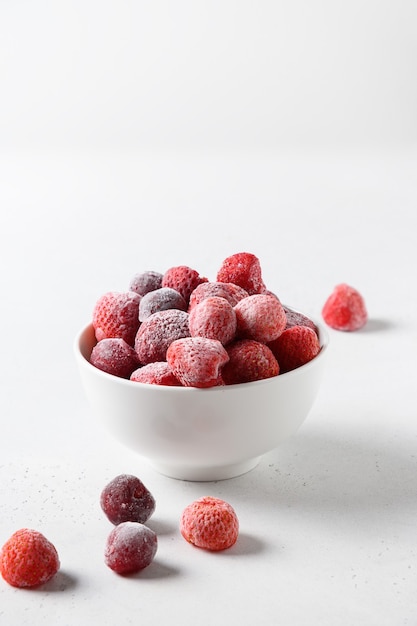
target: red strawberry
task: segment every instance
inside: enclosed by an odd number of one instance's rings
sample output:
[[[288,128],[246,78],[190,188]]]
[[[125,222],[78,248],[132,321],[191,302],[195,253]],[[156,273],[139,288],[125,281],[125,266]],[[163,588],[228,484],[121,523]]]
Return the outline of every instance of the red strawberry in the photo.
[[[320,345],[317,333],[307,326],[296,325],[287,329],[275,340],[267,345],[275,356],[278,362],[281,373],[288,372],[305,364],[314,358],[320,351]]]
[[[222,368],[222,376],[223,380],[226,385],[244,383],[273,377],[279,375],[279,365],[274,355],[268,346],[262,343],[248,339],[244,339],[233,342],[225,347],[229,356],[229,362]]]
[[[174,341],[169,347],[166,354],[166,358],[169,365],[176,378],[180,381],[183,386],[191,387],[206,388],[223,384],[221,377],[221,368],[227,362],[229,358],[227,353],[220,341],[203,337],[188,337]]]
[[[231,255],[224,260],[217,274],[217,281],[233,283],[241,287],[247,291],[249,295],[266,292],[266,287],[262,278],[262,273],[259,259],[254,254],[244,252]]]
[[[133,345],[134,339],[139,326],[139,304],[142,297],[136,293],[130,291],[128,292],[109,292],[100,297],[94,308],[92,321],[97,341],[100,341],[105,338],[118,337],[124,339],[129,345]]]
[[[206,277],[201,277],[197,271],[187,266],[176,266],[167,270],[163,276],[162,283],[162,287],[169,287],[179,292],[182,296],[188,305],[191,293],[200,284],[208,281]]]
[[[186,507],[183,512],[180,521],[180,531],[185,540],[197,547],[213,551],[218,551],[226,549],[234,545],[238,538],[239,524],[237,516],[232,506],[223,500],[210,496],[206,496],[195,501]]]
[[[158,362],[153,362],[138,368],[131,374],[130,379],[131,381],[143,383],[170,386],[179,386],[181,385],[177,378],[176,378],[167,362],[163,361],[162,362],[156,361]]]
[[[235,336],[237,324],[236,319],[236,314],[231,304],[225,298],[214,296],[206,298],[192,308],[189,314],[189,324],[191,336],[195,337],[199,336],[218,340],[224,345],[230,342]]]
[[[239,300],[249,295],[246,290],[232,283],[212,282],[204,282],[197,286],[191,294],[189,304],[189,312],[191,312],[192,308],[206,298],[215,296],[224,298],[233,306],[235,306]]]
[[[275,296],[263,294],[255,294],[240,300],[234,307],[237,321],[237,336],[241,338],[252,339],[260,342],[267,343],[277,338],[286,327],[287,320],[284,308]]]
[[[24,528],[15,532],[4,545],[0,552],[0,573],[9,584],[16,587],[33,587],[46,583],[56,574],[60,566],[58,554],[52,543],[41,533],[31,529]]]
[[[335,286],[334,290],[327,300],[322,310],[322,316],[327,325],[334,329],[344,331],[355,331],[360,329],[366,324],[368,316],[364,300],[361,294],[354,288],[344,283]]]

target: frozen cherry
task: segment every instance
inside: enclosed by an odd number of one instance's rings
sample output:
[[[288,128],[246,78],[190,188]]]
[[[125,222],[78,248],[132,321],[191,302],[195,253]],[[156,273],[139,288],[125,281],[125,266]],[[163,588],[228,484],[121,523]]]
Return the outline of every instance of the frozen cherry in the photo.
[[[121,474],[110,481],[102,491],[100,499],[101,508],[112,523],[116,525],[128,521],[143,523],[147,521],[154,512],[156,504],[153,496],[140,479],[135,476],[127,474]]]
[[[121,338],[106,338],[98,342],[93,348],[90,357],[91,364],[101,370],[118,377],[128,378],[132,372],[138,365],[138,359],[135,350]]]
[[[142,298],[139,307],[139,321],[142,322],[152,314],[159,311],[171,309],[176,309],[184,311],[187,309],[187,305],[184,299],[180,293],[174,289],[167,287],[161,287],[161,288],[147,293]]]
[[[135,274],[130,283],[129,289],[134,292],[142,296],[146,294],[151,291],[158,289],[162,286],[162,280],[163,276],[161,273],[154,271],[147,271]]]
[[[107,566],[118,574],[125,574],[134,573],[144,569],[152,562],[156,553],[158,544],[156,533],[145,525],[137,522],[123,522],[113,528],[106,541],[104,558]]]

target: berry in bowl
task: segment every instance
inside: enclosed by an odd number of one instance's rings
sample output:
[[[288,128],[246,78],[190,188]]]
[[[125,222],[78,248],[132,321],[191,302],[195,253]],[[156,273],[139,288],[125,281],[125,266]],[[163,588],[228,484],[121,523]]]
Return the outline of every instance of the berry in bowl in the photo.
[[[206,481],[230,478],[252,470],[263,456],[296,432],[311,410],[319,390],[324,369],[328,336],[322,325],[282,304],[277,296],[268,290],[263,281],[259,259],[254,255],[243,251],[224,259],[214,281],[210,281],[188,266],[174,266],[161,275],[156,271],[139,273],[132,279],[127,292],[107,292],[96,302],[91,321],[76,337],[75,352],[82,382],[89,404],[106,429],[121,443],[134,450],[160,473],[182,480]]]

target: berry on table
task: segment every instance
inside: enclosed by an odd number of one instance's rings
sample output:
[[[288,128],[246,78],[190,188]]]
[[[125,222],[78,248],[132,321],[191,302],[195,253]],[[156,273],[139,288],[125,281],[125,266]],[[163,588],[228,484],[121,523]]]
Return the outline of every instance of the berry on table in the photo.
[[[229,548],[235,544],[237,540],[239,531],[239,522],[236,513],[231,505],[225,501],[211,496],[207,496],[194,501],[185,508],[180,519],[180,532],[186,541],[200,548],[213,551],[219,551]]]
[[[114,527],[107,538],[104,555],[105,564],[111,569],[117,573],[122,575],[138,572],[149,566],[153,560],[157,551],[158,543],[156,533],[142,523],[126,521],[121,523]]]
[[[126,474],[121,474],[112,479],[104,488],[101,493],[100,500],[100,504],[103,511],[107,517],[113,524],[117,525],[123,522],[130,521],[144,523],[151,517],[155,510],[156,503],[154,497],[140,479],[134,475]]]
[[[47,582],[58,572],[60,565],[59,557],[56,548],[43,534],[35,530],[24,528],[14,533],[3,546],[0,552],[0,572],[5,581],[16,588],[33,587],[41,585]]]
[[[362,295],[354,288],[345,283],[341,283],[335,287],[332,293],[326,301],[322,310],[322,316],[327,325],[336,330],[345,331],[355,331],[360,329],[366,324],[368,317],[366,306]]]

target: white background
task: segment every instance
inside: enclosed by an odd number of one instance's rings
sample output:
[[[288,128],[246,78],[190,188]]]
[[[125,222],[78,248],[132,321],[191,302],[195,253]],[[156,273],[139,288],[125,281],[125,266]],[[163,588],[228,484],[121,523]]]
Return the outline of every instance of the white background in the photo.
[[[305,626],[414,626],[417,622],[417,513],[416,338],[417,75],[416,4],[410,1],[179,2],[37,2],[0,0],[0,279],[1,299],[0,420],[0,545],[20,526],[35,526],[54,542],[61,556],[62,572],[45,588],[30,593],[0,584],[0,623],[15,625],[159,624],[177,619],[183,623]],[[369,310],[369,325],[357,334],[331,331],[328,367],[319,398],[297,436],[268,454],[254,471],[233,480],[209,484],[177,482],[156,474],[144,461],[112,441],[90,414],[75,367],[73,340],[80,327],[89,322],[95,299],[107,290],[124,290],[135,272],[188,264],[213,280],[223,258],[242,249],[258,254],[268,286],[286,302],[320,319],[322,305],[335,284],[347,281],[363,293]],[[137,473],[154,493],[158,506],[151,524],[160,537],[156,561],[138,577],[120,579],[103,565],[102,550],[109,527],[98,506],[98,496],[106,481],[121,472]],[[231,501],[241,520],[241,538],[228,554],[210,555],[188,546],[178,534],[178,516],[190,500],[209,493]]]
[[[354,0],[238,1],[144,1],[110,0],[16,1],[2,0],[0,18],[1,87],[0,116],[0,138],[7,146],[39,145],[124,148],[180,146],[202,147],[275,148],[288,145],[415,141],[417,136],[416,35],[416,4],[411,0]]]

